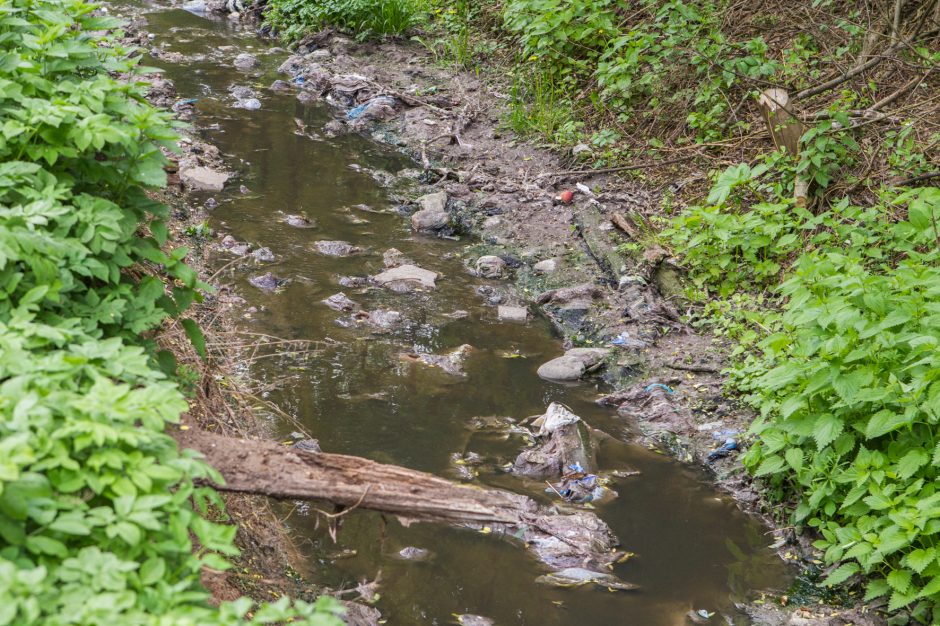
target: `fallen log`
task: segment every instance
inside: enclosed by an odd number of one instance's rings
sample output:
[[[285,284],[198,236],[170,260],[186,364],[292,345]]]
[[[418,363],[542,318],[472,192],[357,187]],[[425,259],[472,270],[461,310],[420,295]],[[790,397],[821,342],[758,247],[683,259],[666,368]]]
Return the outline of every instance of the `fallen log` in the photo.
[[[619,543],[606,524],[590,511],[563,512],[542,506],[526,496],[503,490],[463,485],[426,473],[353,456],[300,450],[266,441],[238,439],[196,430],[175,433],[180,446],[198,451],[224,478],[226,484],[209,484],[218,491],[246,493],[292,500],[318,500],[395,515],[407,521],[441,522],[506,535],[523,541],[540,560],[554,568],[579,567],[604,568],[628,555],[613,548]]]

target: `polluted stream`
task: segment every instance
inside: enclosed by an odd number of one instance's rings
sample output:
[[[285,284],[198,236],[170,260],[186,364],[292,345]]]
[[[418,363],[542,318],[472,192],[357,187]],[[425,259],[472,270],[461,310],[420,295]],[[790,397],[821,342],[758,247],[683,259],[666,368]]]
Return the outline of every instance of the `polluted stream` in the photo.
[[[268,398],[316,438],[324,451],[357,455],[479,485],[495,486],[528,495],[545,504],[559,500],[543,482],[522,478],[504,470],[527,444],[519,435],[475,428],[485,417],[509,417],[516,421],[544,413],[551,402],[563,403],[589,425],[612,435],[597,446],[598,469],[623,474],[608,485],[618,496],[592,506],[634,557],[614,567],[612,574],[640,588],[614,592],[602,587],[556,588],[535,582],[550,570],[516,541],[489,533],[432,524],[403,524],[371,512],[354,511],[344,517],[335,542],[310,503],[290,503],[282,509],[303,558],[299,569],[313,582],[345,590],[379,577],[377,607],[389,624],[453,624],[458,614],[482,614],[500,624],[566,625],[603,624],[673,625],[690,623],[689,611],[704,611],[700,624],[751,623],[734,607],[766,589],[782,589],[790,580],[785,567],[770,550],[767,529],[739,511],[731,500],[711,486],[705,473],[638,445],[615,440],[628,437],[622,419],[593,402],[606,388],[597,381],[568,385],[544,381],[535,374],[539,365],[563,353],[562,343],[548,321],[537,315],[524,324],[501,321],[476,289],[497,282],[471,276],[464,261],[468,242],[414,235],[390,196],[389,184],[415,164],[393,149],[356,134],[327,139],[321,127],[340,113],[323,103],[301,104],[292,93],[276,94],[267,89],[286,55],[229,21],[209,19],[180,10],[153,5],[143,7],[153,45],[183,57],[151,59],[175,84],[180,100],[194,100],[193,124],[203,138],[219,147],[235,174],[222,193],[196,193],[196,201],[217,201],[208,221],[215,230],[274,252],[274,263],[245,263],[232,272],[236,291],[246,300],[238,324],[243,331],[317,342],[318,350],[303,357],[259,360],[250,366],[251,376],[269,385]],[[381,288],[342,287],[340,277],[375,275],[383,271],[383,252],[394,247],[419,266],[438,273],[437,288],[400,293]],[[388,330],[374,328],[353,313],[333,310],[321,301],[341,291],[366,311],[393,310],[403,319]],[[466,344],[462,375],[455,375],[402,354],[450,354]],[[362,249],[349,257],[332,257],[318,252],[317,241],[342,240]],[[274,292],[259,291],[248,280],[268,272],[288,281]],[[233,87],[250,87],[261,108],[239,108]],[[258,54],[261,64],[250,70],[236,70],[232,59],[243,51]],[[274,434],[286,440],[297,425],[272,417]],[[305,229],[287,224],[287,215],[304,215],[310,222]],[[220,252],[218,266],[233,260]]]

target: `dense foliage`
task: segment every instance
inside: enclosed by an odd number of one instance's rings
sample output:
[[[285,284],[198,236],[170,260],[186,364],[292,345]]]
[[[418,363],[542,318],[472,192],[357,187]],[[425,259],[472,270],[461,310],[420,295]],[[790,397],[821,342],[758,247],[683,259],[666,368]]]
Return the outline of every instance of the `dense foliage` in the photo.
[[[147,105],[134,56],[113,37],[100,34],[121,26],[82,0],[9,0],[0,7],[0,624],[257,624],[296,617],[304,624],[334,624],[333,604],[280,603],[256,608],[246,599],[212,608],[198,578],[202,568],[226,569],[226,556],[235,555],[234,527],[210,522],[192,507],[195,477],[219,478],[208,465],[179,450],[163,428],[178,421],[188,405],[174,382],[157,367],[143,337],[186,308],[203,286],[184,261],[186,249],[165,250],[167,208],[148,199],[147,191],[165,185],[163,149],[172,149],[176,140],[168,114]]]
[[[757,440],[744,459],[746,466],[768,483],[777,498],[794,500],[793,522],[817,529],[827,564],[840,565],[828,576],[827,584],[840,584],[859,572],[867,575],[867,600],[889,595],[889,610],[908,608],[922,620],[940,621],[940,560],[934,546],[940,527],[940,428],[940,190],[931,187],[883,194],[881,203],[865,209],[843,200],[817,214],[797,206],[779,191],[786,186],[758,182],[766,169],[735,166],[720,175],[706,205],[688,208],[665,234],[682,251],[699,286],[728,296],[735,290],[745,290],[735,302],[747,309],[747,290],[773,287],[782,273],[783,282],[771,292],[774,308],[755,308],[731,331],[734,339],[749,337],[753,349],[742,352],[734,383],[762,413],[751,429]],[[746,201],[755,192],[765,196],[764,202]],[[724,318],[728,310],[712,309]]]

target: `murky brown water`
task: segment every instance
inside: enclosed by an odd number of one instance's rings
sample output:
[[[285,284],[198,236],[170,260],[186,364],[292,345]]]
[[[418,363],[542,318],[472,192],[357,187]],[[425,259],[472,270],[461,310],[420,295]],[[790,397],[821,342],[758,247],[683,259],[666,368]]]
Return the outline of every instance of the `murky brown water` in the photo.
[[[153,6],[149,28],[170,50],[209,57],[166,67],[182,98],[198,98],[196,124],[217,145],[241,175],[218,199],[211,225],[244,241],[269,247],[279,258],[272,271],[292,281],[282,293],[264,294],[248,285],[247,278],[266,269],[239,272],[238,287],[250,304],[267,309],[245,323],[246,329],[291,338],[336,341],[318,357],[294,366],[256,367],[255,375],[279,382],[272,399],[303,423],[327,451],[347,453],[451,476],[450,454],[471,450],[488,458],[478,482],[519,490],[544,500],[543,484],[526,483],[495,468],[518,454],[522,441],[473,434],[466,424],[473,416],[504,415],[519,418],[543,412],[549,401],[562,401],[594,427],[622,436],[624,424],[591,402],[600,390],[590,384],[566,386],[541,381],[534,372],[539,364],[562,352],[561,344],[543,318],[524,326],[500,323],[473,290],[482,282],[468,275],[461,264],[462,243],[414,236],[394,209],[386,191],[367,173],[349,168],[353,164],[393,173],[412,165],[401,156],[358,136],[319,141],[294,134],[298,117],[314,132],[333,115],[326,106],[302,106],[290,95],[275,95],[266,90],[284,53],[264,56],[262,69],[254,74],[233,70],[230,60],[240,51],[266,52],[263,42],[227,23]],[[347,516],[336,546],[299,504],[289,522],[308,541],[301,544],[314,580],[338,587],[382,574],[379,607],[390,624],[453,624],[453,614],[474,613],[490,616],[499,624],[634,624],[648,626],[684,624],[691,608],[718,612],[710,623],[747,623],[732,606],[758,590],[786,585],[786,570],[767,548],[765,529],[739,512],[729,500],[711,487],[702,473],[642,447],[610,441],[600,451],[602,469],[639,469],[643,474],[616,482],[619,498],[596,509],[636,558],[618,567],[615,573],[643,588],[631,593],[592,589],[552,590],[533,581],[544,570],[526,551],[499,538],[437,525],[416,524],[407,529],[390,520],[384,535],[379,515],[361,512]],[[335,276],[375,274],[382,268],[381,252],[396,246],[422,266],[443,273],[437,292],[405,294],[345,292],[369,309],[380,305],[404,312],[408,322],[402,329],[383,335],[337,326],[338,314],[319,302],[340,290]],[[454,378],[435,369],[399,362],[400,351],[446,352],[466,342],[475,347],[464,378]],[[317,239],[343,239],[366,248],[366,253],[347,259],[325,258],[311,249]],[[255,87],[264,106],[256,112],[233,108],[229,88],[235,84]],[[283,213],[304,212],[318,223],[315,229],[297,230],[280,222]],[[400,548],[412,545],[431,550],[431,561],[416,563],[395,558]],[[331,562],[328,555],[344,548],[356,549],[357,557]],[[468,309],[470,318],[455,321],[443,315],[456,309]],[[361,203],[390,213],[371,213],[349,208]],[[246,196],[236,190],[241,182],[251,190]],[[286,423],[277,426],[284,435],[294,428]],[[528,358],[503,358],[515,350]]]

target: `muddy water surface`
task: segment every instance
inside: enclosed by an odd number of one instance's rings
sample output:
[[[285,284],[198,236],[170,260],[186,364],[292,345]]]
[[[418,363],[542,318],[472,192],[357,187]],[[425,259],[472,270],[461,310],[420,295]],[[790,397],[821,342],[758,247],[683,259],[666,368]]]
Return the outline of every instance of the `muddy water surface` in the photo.
[[[461,257],[466,243],[413,236],[380,180],[413,165],[404,157],[363,137],[322,138],[321,126],[337,114],[326,105],[303,106],[292,96],[267,91],[284,53],[272,52],[249,32],[240,32],[229,22],[208,20],[179,10],[150,6],[147,17],[155,44],[188,57],[180,64],[152,61],[166,68],[182,99],[197,98],[194,125],[223,151],[238,175],[217,198],[211,226],[274,252],[278,261],[266,267],[248,266],[234,273],[239,293],[261,310],[243,323],[246,330],[285,337],[331,342],[316,356],[307,360],[255,366],[254,375],[274,383],[271,398],[318,439],[325,451],[354,454],[456,478],[461,468],[452,464],[453,453],[475,452],[487,459],[474,481],[521,491],[548,502],[544,484],[529,483],[499,470],[525,445],[520,438],[476,432],[469,426],[473,417],[497,415],[519,419],[542,412],[550,401],[562,401],[590,424],[616,437],[624,435],[624,424],[592,402],[601,389],[589,383],[569,387],[542,381],[534,373],[539,364],[563,351],[548,322],[538,317],[525,326],[501,322],[475,291],[484,282],[467,274]],[[347,516],[335,545],[304,503],[293,508],[289,522],[301,537],[310,577],[339,588],[380,575],[379,607],[390,624],[454,624],[454,614],[475,613],[491,617],[499,624],[634,624],[648,626],[684,624],[691,609],[715,612],[708,624],[747,623],[733,608],[759,590],[785,586],[787,573],[768,548],[766,530],[710,487],[704,474],[644,448],[609,440],[600,449],[601,468],[639,470],[640,476],[618,479],[613,486],[620,497],[595,509],[636,557],[617,567],[615,574],[642,587],[638,592],[547,588],[533,582],[545,570],[522,547],[491,535],[433,525],[404,526],[361,511]],[[422,266],[442,274],[437,291],[406,294],[341,288],[338,275],[364,276],[382,271],[382,252],[394,246]],[[344,328],[336,322],[342,315],[319,302],[341,290],[368,309],[391,308],[402,312],[407,322],[395,331],[377,335],[362,327]],[[462,378],[399,359],[400,352],[446,353],[463,344],[474,346]],[[313,249],[317,239],[346,240],[365,249],[351,258],[325,258]],[[266,294],[248,285],[247,278],[269,270],[291,281],[280,293]],[[233,109],[232,86],[252,86],[263,104],[260,110]],[[257,52],[263,64],[248,73],[232,68],[232,58],[243,51]],[[405,545],[429,549],[431,557],[422,563],[403,560],[397,554]],[[288,214],[306,213],[315,227],[297,230],[280,221]],[[285,421],[274,426],[284,437],[295,427]],[[455,320],[445,315],[461,308],[470,314]],[[335,559],[342,550],[356,551],[351,558]]]

